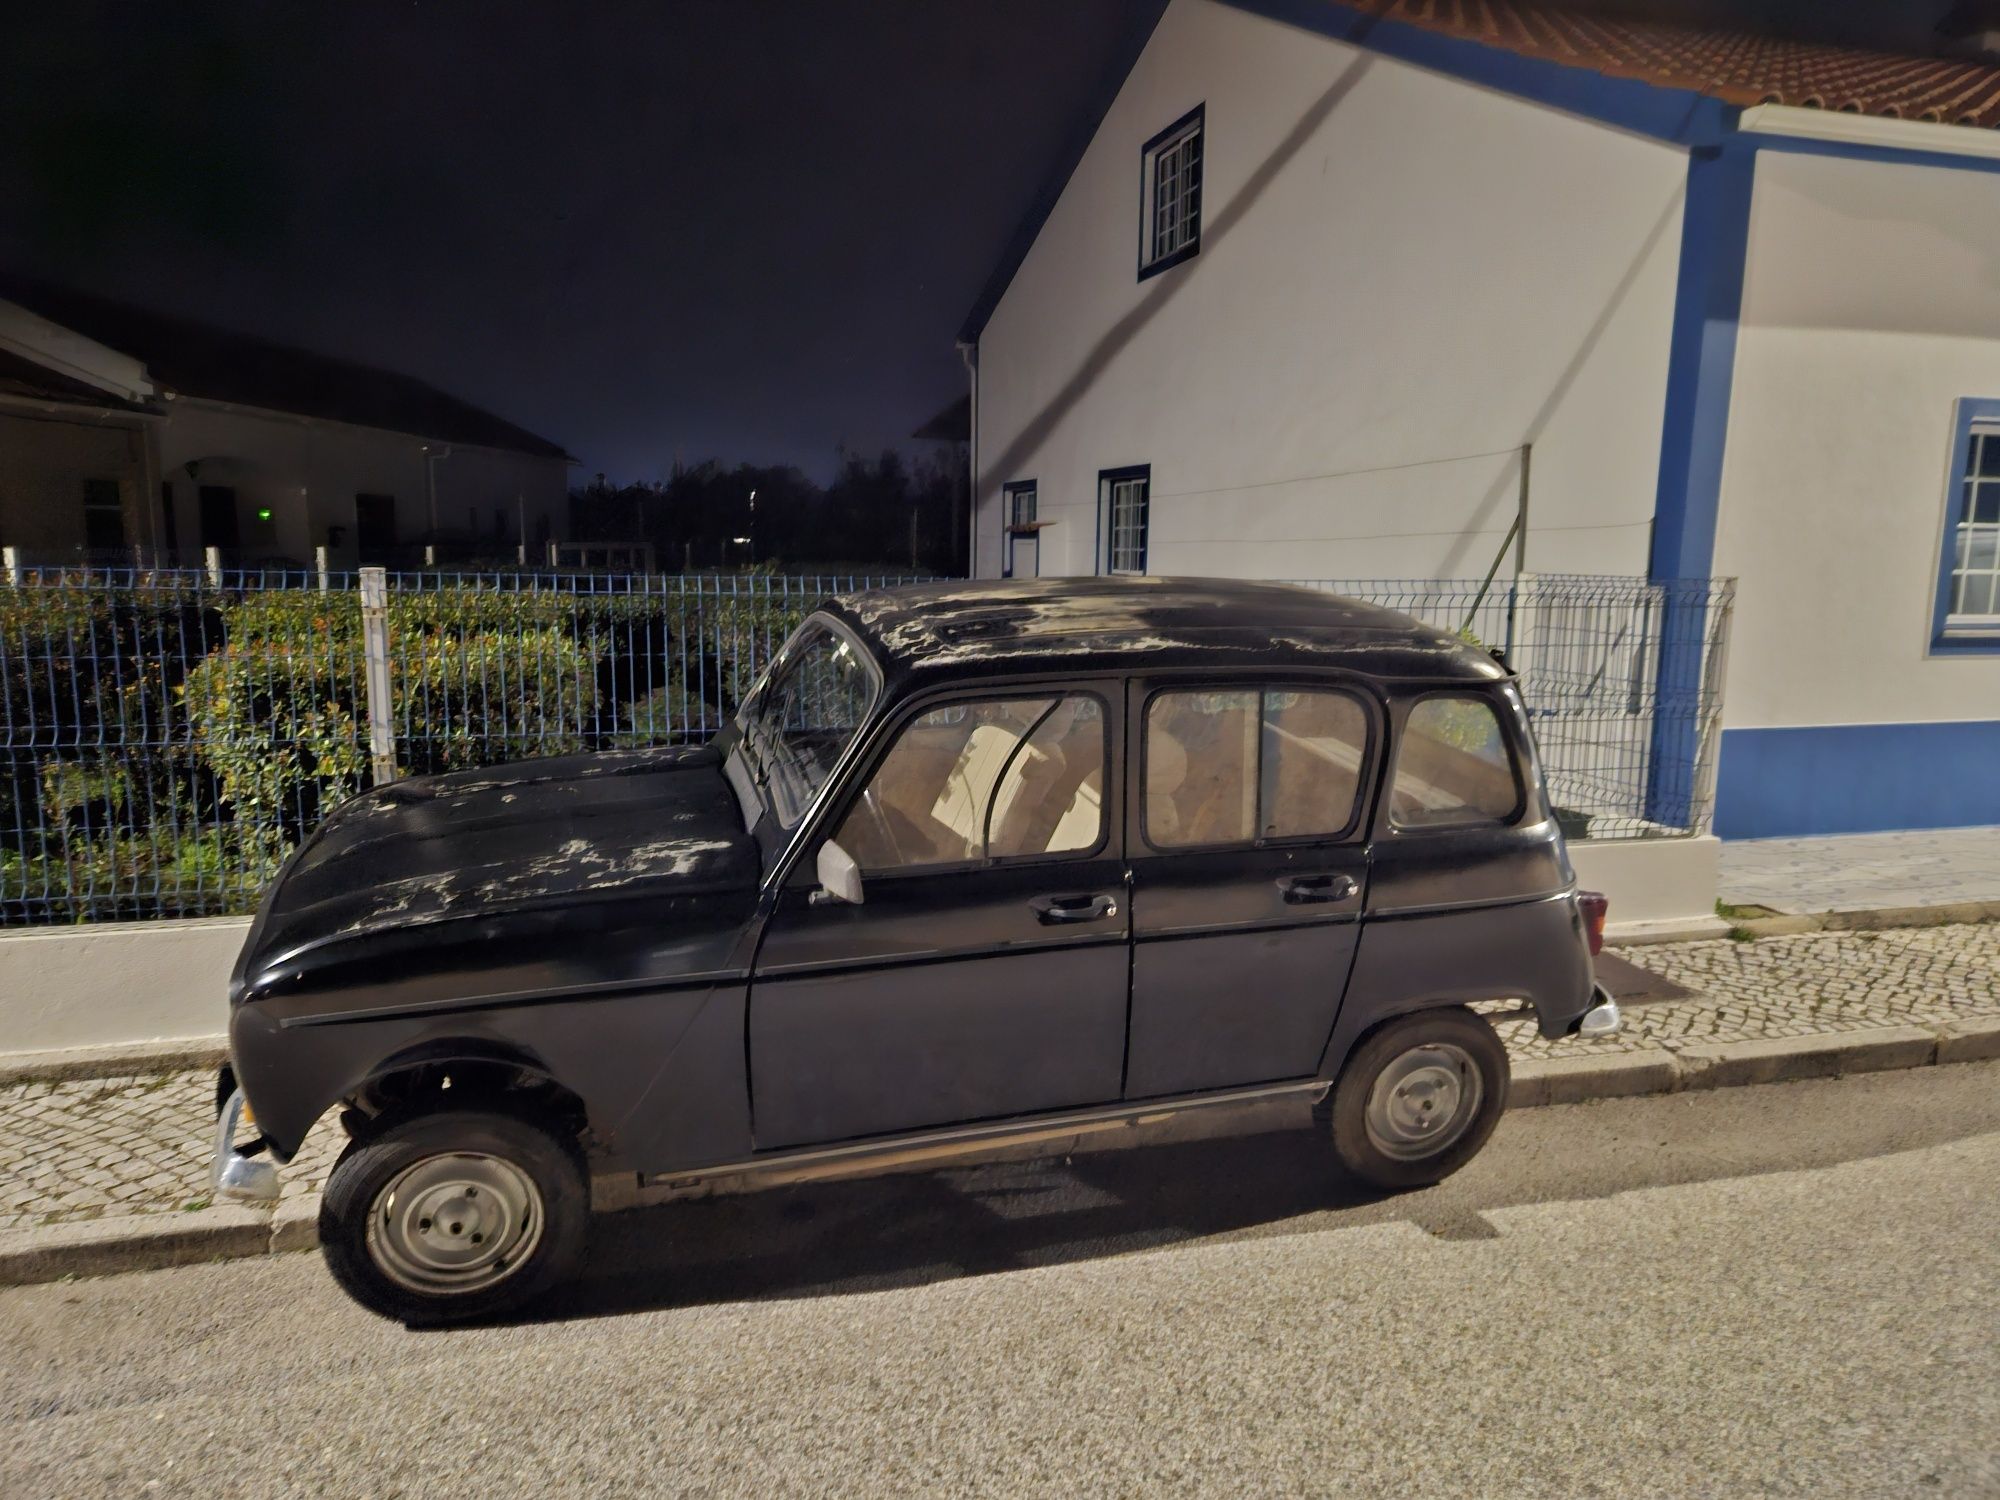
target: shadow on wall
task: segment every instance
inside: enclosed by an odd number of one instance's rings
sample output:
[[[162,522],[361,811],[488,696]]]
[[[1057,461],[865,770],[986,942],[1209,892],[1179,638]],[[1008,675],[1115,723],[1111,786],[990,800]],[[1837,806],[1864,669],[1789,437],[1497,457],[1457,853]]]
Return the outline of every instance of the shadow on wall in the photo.
[[[1018,473],[1113,361],[1203,267],[1199,256],[1178,274],[1156,280],[1145,296],[1103,335],[1053,397],[982,470],[996,476],[991,484],[979,479],[976,508],[1000,492],[1000,476]],[[1238,226],[1284,167],[1298,155],[1334,111],[1363,80],[1376,62],[1375,55],[1362,51],[1307,110],[1231,199],[1202,228],[1204,250],[1210,249]],[[1641,271],[1678,214],[1686,193],[1684,179],[1669,197],[1534,416],[1521,431],[1518,443],[1538,442],[1639,279]],[[1449,578],[1471,563],[1465,555],[1475,534],[1487,527],[1494,510],[1518,490],[1518,469],[1503,469],[1481,499],[1437,575]],[[1367,17],[1344,41],[1360,48],[1374,28],[1375,17]]]

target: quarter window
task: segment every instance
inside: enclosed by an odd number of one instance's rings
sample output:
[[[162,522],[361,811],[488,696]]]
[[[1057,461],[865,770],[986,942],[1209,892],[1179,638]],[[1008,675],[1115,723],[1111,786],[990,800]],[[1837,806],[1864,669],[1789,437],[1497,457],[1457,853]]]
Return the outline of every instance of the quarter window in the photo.
[[[1949,527],[1946,542],[1948,571],[1944,628],[1947,635],[2000,636],[2000,424],[1972,426],[1969,434],[1963,473],[1957,477],[1959,491],[1953,524]]]
[[[1157,848],[1196,847],[1339,835],[1354,823],[1368,743],[1368,717],[1360,702],[1342,691],[1289,689],[1172,691],[1156,694],[1148,707],[1145,753],[1145,824],[1147,841]]]
[[[1507,822],[1517,814],[1522,804],[1520,780],[1499,718],[1491,701],[1471,695],[1443,694],[1423,698],[1410,712],[1399,747],[1391,800],[1391,821],[1402,828]]]
[[[1140,280],[1199,253],[1204,147],[1204,110],[1200,106],[1142,147],[1142,200],[1144,204]]]
[[[1096,848],[1103,837],[1106,742],[1103,707],[1093,695],[967,701],[922,713],[905,726],[835,837],[866,873],[1080,852]]]

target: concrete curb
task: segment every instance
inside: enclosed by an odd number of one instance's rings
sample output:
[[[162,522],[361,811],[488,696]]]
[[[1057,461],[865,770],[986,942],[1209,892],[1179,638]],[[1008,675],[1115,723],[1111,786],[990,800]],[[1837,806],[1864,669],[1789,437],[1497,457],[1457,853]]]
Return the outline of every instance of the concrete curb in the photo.
[[[1809,914],[1783,914],[1735,919],[1728,927],[1757,937],[1797,935],[1802,933],[1868,931],[1948,925],[1968,925],[2000,920],[2000,901],[1969,902]]]
[[[88,1078],[132,1077],[219,1067],[226,1057],[226,1038],[217,1036],[106,1047],[0,1054],[0,1086],[31,1082],[54,1082]]]
[[[1514,1067],[1508,1107],[1518,1109],[1618,1098],[1828,1078],[1860,1073],[2000,1059],[2000,1017],[1958,1020],[1933,1027],[1900,1026],[1721,1044],[1692,1044],[1674,1051],[1654,1045],[1635,1051],[1523,1061]],[[133,1216],[0,1232],[0,1287],[317,1248],[319,1193],[283,1199],[273,1214],[226,1205],[188,1213]],[[1293,1100],[1235,1110],[1197,1111],[1150,1125],[1077,1137],[1073,1142],[1041,1142],[958,1159],[957,1166],[1012,1156],[1044,1157],[1255,1134],[1300,1127],[1308,1106]],[[634,1192],[620,1178],[593,1181],[593,1207],[611,1211],[664,1201],[649,1191]]]

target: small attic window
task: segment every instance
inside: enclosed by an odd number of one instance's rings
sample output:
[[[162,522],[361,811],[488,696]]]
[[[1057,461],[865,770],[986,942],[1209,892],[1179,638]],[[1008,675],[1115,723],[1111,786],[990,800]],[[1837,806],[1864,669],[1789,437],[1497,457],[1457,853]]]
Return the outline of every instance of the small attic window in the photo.
[[[1141,280],[1193,257],[1199,250],[1204,148],[1204,106],[1199,106],[1147,142],[1142,149],[1142,237],[1139,274]]]

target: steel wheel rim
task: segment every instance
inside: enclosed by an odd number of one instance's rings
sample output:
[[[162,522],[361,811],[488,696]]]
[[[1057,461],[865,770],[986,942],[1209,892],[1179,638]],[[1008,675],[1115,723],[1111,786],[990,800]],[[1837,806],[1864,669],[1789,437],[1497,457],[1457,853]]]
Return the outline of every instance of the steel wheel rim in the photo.
[[[1405,1162],[1429,1158],[1449,1148],[1464,1136],[1483,1104],[1484,1082],[1477,1064],[1466,1050],[1451,1043],[1428,1043],[1404,1051],[1381,1070],[1371,1088],[1363,1118],[1370,1143],[1386,1156]]]
[[[376,1196],[369,1214],[366,1241],[371,1260],[389,1280],[406,1290],[427,1295],[459,1295],[485,1290],[510,1277],[531,1257],[543,1234],[545,1217],[541,1193],[531,1178],[512,1162],[486,1153],[450,1152],[423,1158],[396,1175]]]

